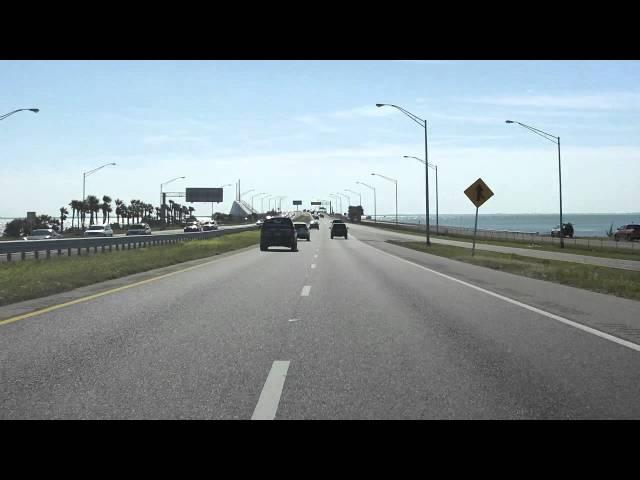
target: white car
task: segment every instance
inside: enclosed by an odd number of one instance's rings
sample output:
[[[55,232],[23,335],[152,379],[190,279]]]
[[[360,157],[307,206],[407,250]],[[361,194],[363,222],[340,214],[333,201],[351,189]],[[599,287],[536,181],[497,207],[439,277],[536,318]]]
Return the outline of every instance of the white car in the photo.
[[[110,225],[106,224],[107,225],[91,225],[84,233],[84,237],[113,237],[113,231]]]

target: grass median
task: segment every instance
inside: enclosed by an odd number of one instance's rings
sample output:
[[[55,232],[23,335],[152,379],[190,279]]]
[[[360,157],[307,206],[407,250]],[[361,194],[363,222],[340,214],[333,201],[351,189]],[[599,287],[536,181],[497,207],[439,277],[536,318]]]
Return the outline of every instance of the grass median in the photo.
[[[431,243],[431,247],[427,247],[423,242],[402,242],[389,240],[388,243],[463,262],[536,279],[544,280],[593,291],[636,300],[640,300],[640,272],[568,262],[534,258],[517,255],[476,250],[474,258],[468,248]]]
[[[573,245],[571,240],[566,240],[564,250],[557,244],[539,243],[523,240],[508,240],[488,239],[480,237],[476,239],[476,244],[482,244],[520,248],[531,250],[545,251],[589,256],[605,258],[640,261],[640,244],[634,249],[602,247],[598,246],[599,241],[595,239],[590,239],[593,246],[579,245]],[[399,228],[378,224],[366,224],[366,225],[394,232],[414,235],[425,237],[425,233],[416,230]],[[448,240],[472,242],[474,236],[461,234],[451,235],[434,235],[434,228],[431,232],[431,238]]]
[[[172,244],[88,256],[54,257],[44,260],[33,260],[0,264],[0,306],[41,297],[104,281],[175,264],[216,255],[250,246],[259,243],[260,232],[256,230],[230,234],[206,240],[197,240]]]

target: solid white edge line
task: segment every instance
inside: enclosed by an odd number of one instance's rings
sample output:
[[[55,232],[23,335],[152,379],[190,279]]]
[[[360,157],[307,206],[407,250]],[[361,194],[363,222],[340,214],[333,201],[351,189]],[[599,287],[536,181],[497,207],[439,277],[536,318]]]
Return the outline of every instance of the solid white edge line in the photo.
[[[311,268],[314,269],[316,268],[316,264],[311,264]]]
[[[274,361],[271,368],[260,395],[258,402],[250,420],[272,420],[275,418],[280,399],[290,362],[291,361]]]
[[[310,290],[311,286],[306,285],[308,286],[303,286],[301,293],[301,296],[309,296],[310,292]]]
[[[634,350],[640,352],[640,345],[614,336],[579,323],[529,305],[463,281],[402,258],[388,253],[374,247],[364,242],[360,242],[365,245],[383,254],[395,259],[425,270],[437,275],[507,302],[555,320],[565,324]],[[354,239],[358,240],[353,234]]]

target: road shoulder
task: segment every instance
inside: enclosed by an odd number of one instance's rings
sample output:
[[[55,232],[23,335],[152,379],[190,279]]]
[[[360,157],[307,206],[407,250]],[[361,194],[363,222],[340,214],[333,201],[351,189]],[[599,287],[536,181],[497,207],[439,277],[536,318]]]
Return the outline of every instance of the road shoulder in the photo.
[[[638,344],[640,340],[640,318],[637,313],[640,302],[633,300],[598,293],[494,270],[428,254],[422,252],[388,243],[383,239],[368,239],[363,231],[352,236],[361,242],[385,253],[483,288],[512,299]]]

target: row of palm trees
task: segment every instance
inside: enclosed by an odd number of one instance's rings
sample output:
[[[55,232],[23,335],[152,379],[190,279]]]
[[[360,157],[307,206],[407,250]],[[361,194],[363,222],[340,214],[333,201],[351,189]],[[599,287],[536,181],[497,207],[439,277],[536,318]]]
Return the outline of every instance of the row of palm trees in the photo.
[[[136,223],[143,221],[159,221],[164,217],[166,223],[170,224],[181,223],[184,218],[193,214],[195,208],[191,206],[187,207],[171,200],[159,207],[155,207],[138,199],[132,199],[128,205],[120,199],[115,199],[115,213],[112,208],[112,198],[106,195],[102,197],[102,204],[99,198],[93,195],[88,195],[85,200],[72,200],[69,204],[72,211],[71,227],[74,228],[77,219],[77,228],[85,224],[87,214],[89,214],[89,224],[99,223],[99,212],[102,212],[102,225],[110,221],[112,211],[115,215],[118,225],[126,219],[127,226],[132,219]],[[66,207],[60,207],[60,219],[61,227],[69,212]]]

